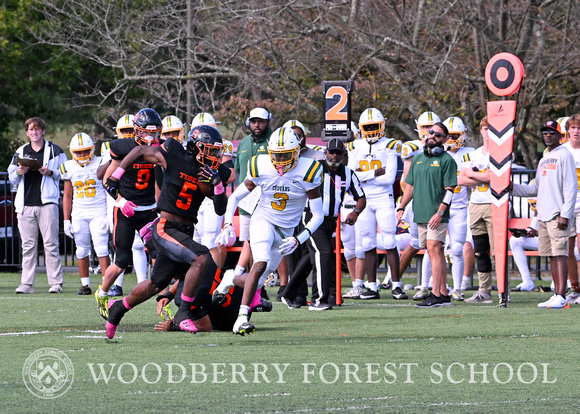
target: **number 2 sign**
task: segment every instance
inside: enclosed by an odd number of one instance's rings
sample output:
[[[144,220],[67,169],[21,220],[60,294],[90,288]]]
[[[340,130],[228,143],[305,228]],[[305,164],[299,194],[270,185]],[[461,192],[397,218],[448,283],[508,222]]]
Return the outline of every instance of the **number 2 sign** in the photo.
[[[327,141],[333,138],[339,138],[344,140],[348,140],[353,136],[350,130],[351,114],[351,98],[350,94],[354,87],[354,81],[323,81],[322,86],[324,95],[325,115],[324,128],[322,132],[322,136],[323,140]]]

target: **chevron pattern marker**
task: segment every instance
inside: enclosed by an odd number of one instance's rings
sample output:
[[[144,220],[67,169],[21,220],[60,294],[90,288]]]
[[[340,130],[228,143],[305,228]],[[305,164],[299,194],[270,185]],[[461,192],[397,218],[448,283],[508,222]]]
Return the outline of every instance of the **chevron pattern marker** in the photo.
[[[507,306],[508,287],[507,256],[508,225],[511,173],[511,167],[513,156],[513,143],[517,102],[512,100],[487,101],[488,127],[490,162],[490,184],[492,199],[493,240],[498,290],[504,300],[502,305]],[[487,65],[485,76],[487,86],[492,93],[504,97],[516,93],[519,89],[524,77],[524,68],[518,57],[508,53],[501,53],[491,58]]]

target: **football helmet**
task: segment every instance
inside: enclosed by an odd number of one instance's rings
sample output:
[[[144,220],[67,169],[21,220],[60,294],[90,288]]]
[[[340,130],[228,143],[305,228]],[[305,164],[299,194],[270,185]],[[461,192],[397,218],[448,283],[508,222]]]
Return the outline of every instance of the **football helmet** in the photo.
[[[373,143],[377,141],[381,138],[385,136],[385,119],[379,110],[375,108],[368,108],[363,111],[360,117],[359,121],[359,125],[361,136],[366,139],[369,143]]]
[[[162,121],[162,128],[161,137],[164,141],[169,137],[164,134],[175,131],[179,131],[179,135],[173,138],[177,140],[182,144],[185,140],[185,135],[184,133],[185,129],[184,125],[180,119],[175,116],[171,115],[166,117]]]
[[[158,113],[154,110],[149,108],[139,110],[134,118],[135,141],[140,145],[156,145],[163,127],[161,119]]]
[[[301,129],[303,132],[304,136],[306,136],[308,132],[309,132],[301,122],[297,120],[290,120],[286,122],[282,127],[287,128],[297,127]]]
[[[268,151],[274,168],[282,175],[296,166],[298,162],[300,149],[300,140],[296,133],[290,128],[281,127],[274,131],[270,137],[268,143]]]
[[[441,121],[438,115],[433,112],[428,111],[421,114],[417,120],[415,120],[417,128],[417,130],[420,140],[424,142],[427,138],[430,127],[436,123]]]
[[[466,134],[466,128],[462,120],[458,117],[448,117],[443,123],[447,128],[449,132],[448,137],[446,144],[447,150],[452,150],[457,149],[463,146]]]
[[[193,128],[200,125],[208,125],[217,128],[217,123],[213,116],[212,115],[208,113],[203,112],[198,114],[197,114],[192,121],[191,126],[191,128]]]
[[[134,115],[129,115],[124,115],[118,120],[116,128],[117,138],[126,139],[134,139]]]
[[[233,157],[233,146],[232,142],[227,140],[223,140],[223,154],[221,155],[226,156]]]
[[[92,139],[88,134],[84,133],[76,133],[72,138],[70,142],[69,148],[73,159],[77,162],[77,164],[83,167],[91,163],[94,158],[95,154],[95,147],[94,143]],[[87,155],[80,155],[80,153],[85,151],[90,149],[90,153]]]
[[[569,135],[568,135],[565,127],[569,117],[563,117],[557,119],[558,126],[558,130],[562,135],[561,139],[560,140],[560,144],[563,144],[569,141]]]
[[[195,127],[189,132],[185,147],[187,152],[202,165],[207,165],[214,170],[220,166],[224,147],[221,135],[217,129],[208,125],[200,125]]]

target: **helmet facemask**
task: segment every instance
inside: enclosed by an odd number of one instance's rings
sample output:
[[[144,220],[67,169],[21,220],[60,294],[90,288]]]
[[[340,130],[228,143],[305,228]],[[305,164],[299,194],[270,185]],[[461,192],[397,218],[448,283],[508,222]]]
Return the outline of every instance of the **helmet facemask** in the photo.
[[[385,121],[380,121],[378,122],[372,121],[364,124],[362,123],[359,124],[361,136],[366,139],[369,143],[373,143],[377,141],[384,136],[385,126]]]
[[[200,164],[208,165],[211,169],[215,170],[221,165],[221,161],[223,153],[223,144],[221,143],[210,144],[198,140],[195,144],[198,150],[196,157],[196,159]]]
[[[73,150],[71,148],[71,153],[72,157],[77,163],[79,165],[84,167],[91,163],[94,158],[95,154],[95,149],[94,144],[93,146],[85,148],[81,148]],[[84,155],[80,155],[80,154],[88,150],[90,150],[88,154]]]
[[[133,129],[135,130],[135,138],[136,142],[140,145],[156,146],[158,144],[158,140],[162,129],[154,125],[148,125],[144,128],[137,126]]]
[[[299,156],[300,146],[290,149],[276,150],[268,149],[269,153],[272,163],[281,176],[292,169],[297,165]]]

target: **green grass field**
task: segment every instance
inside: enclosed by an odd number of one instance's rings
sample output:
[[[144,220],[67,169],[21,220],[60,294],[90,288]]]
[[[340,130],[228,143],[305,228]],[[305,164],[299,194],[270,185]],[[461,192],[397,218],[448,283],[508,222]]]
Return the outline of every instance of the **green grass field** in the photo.
[[[415,309],[413,301],[395,302],[385,290],[378,301],[348,301],[342,307],[326,312],[314,312],[304,309],[290,310],[278,302],[271,313],[256,314],[251,318],[258,330],[251,336],[239,337],[225,331],[192,335],[180,332],[154,332],[156,302],[150,301],[129,312],[122,322],[114,341],[108,341],[93,297],[77,297],[78,275],[65,275],[65,291],[59,295],[48,295],[45,275],[37,275],[36,295],[15,295],[19,274],[0,274],[0,373],[1,412],[173,412],[182,408],[187,412],[219,413],[426,412],[548,412],[557,407],[572,412],[580,407],[578,388],[579,307],[562,310],[543,310],[536,307],[537,303],[548,298],[549,293],[514,293],[509,307],[459,304],[449,308]],[[72,362],[74,377],[69,390],[56,399],[41,399],[29,392],[23,380],[24,363],[32,353],[43,348],[55,348],[65,353]],[[133,275],[128,275],[125,284],[125,290],[132,288]],[[104,381],[100,366],[108,379]]]

